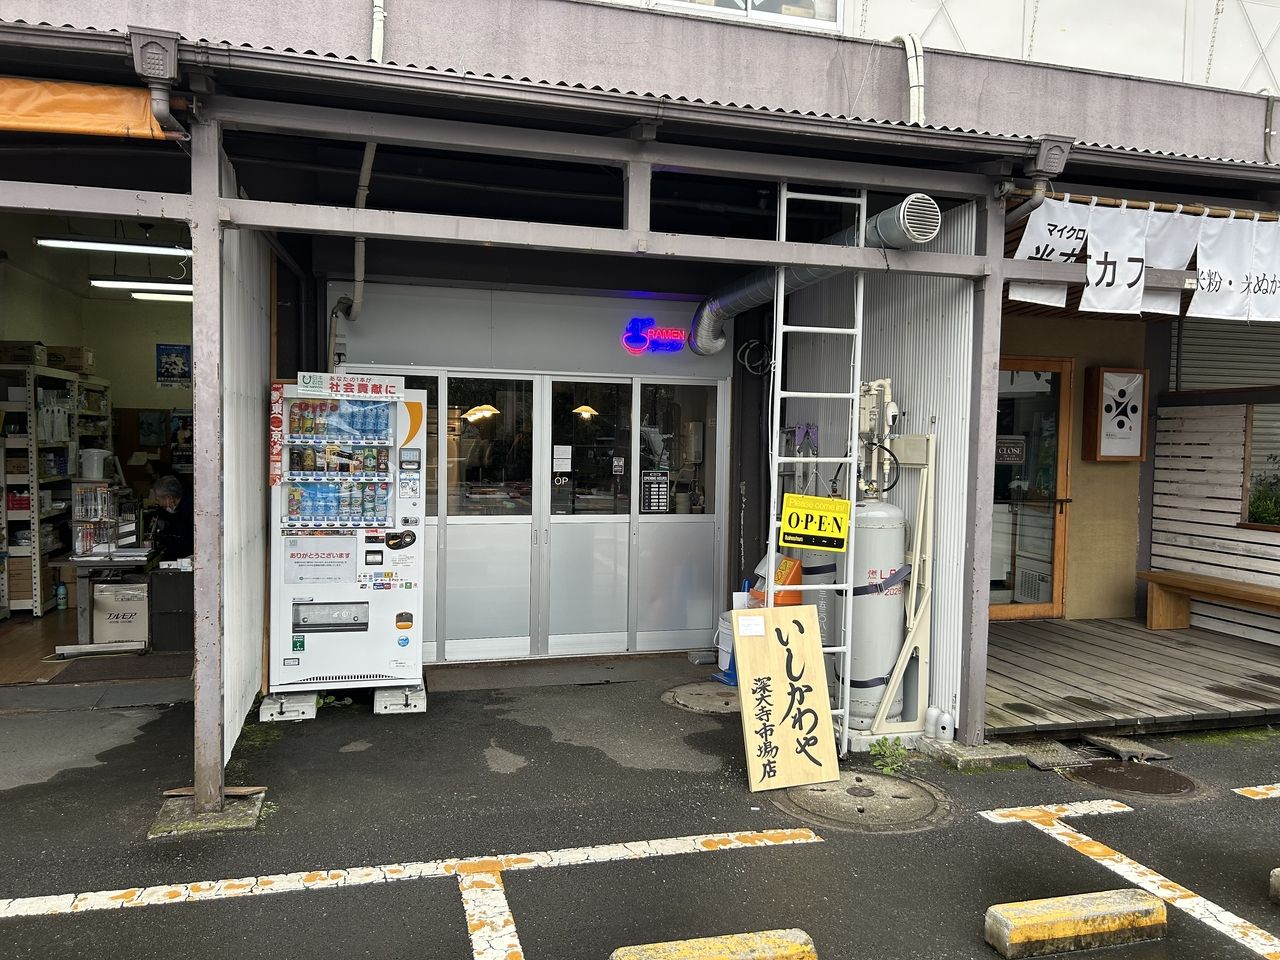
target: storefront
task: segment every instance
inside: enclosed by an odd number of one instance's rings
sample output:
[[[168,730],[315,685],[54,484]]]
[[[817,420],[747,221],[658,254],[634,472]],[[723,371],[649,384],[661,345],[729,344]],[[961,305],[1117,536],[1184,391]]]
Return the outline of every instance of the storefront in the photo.
[[[700,358],[683,347],[695,303],[679,300],[371,283],[358,321],[340,323],[339,346],[345,371],[404,375],[407,387],[426,391],[429,400],[426,486],[436,499],[428,510],[426,582],[435,586],[424,601],[425,663],[707,648],[725,594],[730,352]],[[333,284],[328,293],[333,304],[350,293],[347,284]]]

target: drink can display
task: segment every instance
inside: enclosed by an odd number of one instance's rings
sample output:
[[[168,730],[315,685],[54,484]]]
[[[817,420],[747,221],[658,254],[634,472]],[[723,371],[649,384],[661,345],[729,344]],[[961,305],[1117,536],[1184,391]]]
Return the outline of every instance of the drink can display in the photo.
[[[302,464],[301,469],[305,472],[313,472],[316,470],[315,455],[315,451],[313,447],[308,446],[303,448],[302,453]]]
[[[362,496],[362,516],[365,521],[374,521],[376,514],[376,493],[375,488],[376,484],[369,483],[363,485]]]
[[[295,402],[290,405],[289,420],[289,433],[295,435],[301,432],[301,402]]]
[[[339,403],[336,399],[328,402],[327,432],[329,436],[339,437],[341,433],[341,424]]]
[[[385,437],[389,431],[390,423],[390,405],[384,402],[376,403],[377,415],[376,413],[377,432],[380,437]]]
[[[304,435],[309,435],[313,433],[314,427],[314,415],[311,403],[306,401],[302,401],[297,405],[301,408],[299,418],[300,424],[300,428],[299,432]]]
[[[301,487],[301,519],[304,521],[312,521],[316,519],[317,509],[314,485],[310,484],[303,484]]]
[[[363,436],[365,432],[365,401],[352,400],[350,403],[350,426],[351,432],[358,436]]]
[[[354,484],[349,481],[342,483],[339,501],[339,514],[341,519],[346,520],[350,520],[353,515],[352,505]]]
[[[336,445],[328,445],[325,449],[325,470],[328,472],[337,473],[340,469],[340,448]]]
[[[376,514],[379,522],[385,523],[387,519],[389,511],[389,483],[380,483],[376,492]]]
[[[328,431],[328,402],[321,400],[314,403],[313,426],[313,433],[319,436],[327,435]]]
[[[389,456],[390,450],[386,447],[379,447],[376,452],[377,460],[377,470],[382,473],[388,472],[389,468]]]
[[[291,472],[300,472],[304,469],[303,464],[303,450],[299,447],[292,447],[289,451],[289,468]]]
[[[366,447],[363,452],[363,470],[372,472],[378,469],[378,455],[377,448],[371,447]]]
[[[337,484],[325,484],[325,515],[327,520],[337,520],[339,517],[339,493]]]
[[[303,494],[300,485],[296,484],[292,484],[288,487],[287,498],[287,516],[289,520],[300,520],[302,517],[302,506]]]

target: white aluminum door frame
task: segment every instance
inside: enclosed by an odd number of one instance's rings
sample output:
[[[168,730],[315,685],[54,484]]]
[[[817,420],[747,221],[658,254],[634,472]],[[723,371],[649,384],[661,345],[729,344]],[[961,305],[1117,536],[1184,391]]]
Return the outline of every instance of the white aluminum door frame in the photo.
[[[550,638],[569,634],[552,634],[551,613],[551,537],[556,525],[589,524],[627,524],[629,543],[633,540],[635,501],[638,484],[634,457],[638,387],[633,377],[617,375],[571,374],[543,374],[539,377],[545,381],[540,412],[544,428],[539,452],[544,458],[534,482],[536,528],[542,531],[541,543],[534,547],[542,574],[537,599],[539,628],[532,645],[533,656],[549,656]],[[591,516],[553,515],[551,511],[551,482],[554,439],[551,426],[551,411],[553,387],[555,382],[574,383],[602,383],[626,385],[631,393],[629,405],[631,462],[629,485],[630,513]],[[635,568],[629,555],[627,577],[628,611],[635,593]],[[626,649],[630,653],[634,643],[634,630],[628,613]]]
[[[445,663],[448,562],[447,412],[449,378],[469,378],[534,381],[534,504],[530,522],[531,579],[530,588],[530,657],[548,655],[535,653],[541,637],[549,637],[549,583],[543,593],[544,568],[543,537],[533,543],[534,532],[550,522],[549,474],[551,454],[549,412],[552,381],[623,383],[631,384],[631,512],[627,520],[629,528],[627,653],[637,653],[639,591],[637,585],[639,573],[639,421],[641,389],[644,384],[702,385],[715,387],[717,419],[714,454],[717,458],[716,509],[701,522],[714,524],[714,553],[717,563],[713,581],[717,603],[728,601],[728,559],[725,529],[730,508],[730,410],[731,378],[648,375],[595,374],[581,371],[538,371],[460,367],[421,367],[396,364],[353,363],[340,366],[340,372],[437,378],[437,516],[424,521],[436,527],[436,659],[427,663]],[[646,516],[644,523],[667,523],[664,517]],[[492,518],[455,518],[476,523],[494,522]],[[601,522],[562,517],[560,522]]]

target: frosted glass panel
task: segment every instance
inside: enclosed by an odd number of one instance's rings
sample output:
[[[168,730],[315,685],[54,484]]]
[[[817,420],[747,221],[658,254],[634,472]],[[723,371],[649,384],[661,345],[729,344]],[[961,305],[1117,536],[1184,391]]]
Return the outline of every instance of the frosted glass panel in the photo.
[[[625,632],[627,628],[628,571],[628,522],[551,523],[551,600],[550,633],[554,635]]]
[[[452,524],[448,527],[446,585],[446,636],[448,641],[467,638],[526,637],[530,634],[531,527],[526,523]],[[447,654],[448,659],[457,659],[451,646]]]

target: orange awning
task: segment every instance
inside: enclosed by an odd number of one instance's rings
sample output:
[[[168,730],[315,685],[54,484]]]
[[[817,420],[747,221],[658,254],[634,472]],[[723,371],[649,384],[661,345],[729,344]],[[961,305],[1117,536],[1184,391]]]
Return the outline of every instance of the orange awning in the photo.
[[[72,82],[0,77],[0,130],[11,131],[156,139],[166,139],[165,132],[156,121],[151,111],[149,91],[145,89]]]

